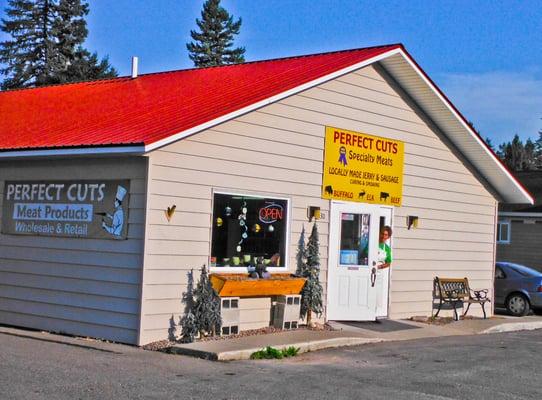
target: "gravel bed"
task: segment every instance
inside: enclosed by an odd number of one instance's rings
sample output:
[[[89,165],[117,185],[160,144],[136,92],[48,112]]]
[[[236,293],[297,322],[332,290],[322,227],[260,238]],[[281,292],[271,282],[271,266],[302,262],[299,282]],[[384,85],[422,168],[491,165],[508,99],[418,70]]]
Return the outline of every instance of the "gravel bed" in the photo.
[[[196,339],[196,342],[214,341],[221,340],[226,340],[250,336],[271,334],[283,332],[284,330],[269,326],[271,327],[242,331],[238,334],[225,336],[208,336],[200,339]],[[142,346],[143,350],[158,351],[162,351],[181,342],[166,340],[161,340]],[[311,327],[304,325],[299,327],[297,330],[309,330],[324,331],[322,330],[332,331],[333,329],[330,325],[316,323]]]

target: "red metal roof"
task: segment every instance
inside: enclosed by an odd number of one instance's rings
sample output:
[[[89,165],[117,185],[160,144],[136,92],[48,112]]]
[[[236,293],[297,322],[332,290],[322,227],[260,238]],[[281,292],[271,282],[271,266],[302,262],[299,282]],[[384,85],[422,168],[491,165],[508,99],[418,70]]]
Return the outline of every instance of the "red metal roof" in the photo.
[[[395,49],[402,45],[389,45],[377,47],[263,61],[227,66],[166,72],[141,75],[135,79],[127,77],[29,89],[0,92],[0,150],[7,150],[134,145],[148,145],[213,120],[279,94]]]

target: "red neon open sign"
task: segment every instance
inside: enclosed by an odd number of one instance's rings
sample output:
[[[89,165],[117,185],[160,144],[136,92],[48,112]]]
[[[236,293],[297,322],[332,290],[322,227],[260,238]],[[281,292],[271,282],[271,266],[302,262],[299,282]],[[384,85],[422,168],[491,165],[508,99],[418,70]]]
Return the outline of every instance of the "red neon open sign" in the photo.
[[[264,207],[259,210],[259,218],[261,222],[269,224],[283,219],[284,210],[282,206],[278,204],[273,203]]]

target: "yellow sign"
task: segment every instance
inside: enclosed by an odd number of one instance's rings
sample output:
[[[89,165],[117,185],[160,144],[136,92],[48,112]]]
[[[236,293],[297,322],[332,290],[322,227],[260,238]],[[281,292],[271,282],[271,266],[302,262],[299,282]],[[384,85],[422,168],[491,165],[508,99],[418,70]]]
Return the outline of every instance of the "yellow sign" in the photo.
[[[328,199],[400,206],[402,201],[403,170],[404,156],[404,143],[399,141],[331,127],[326,127],[322,197]]]

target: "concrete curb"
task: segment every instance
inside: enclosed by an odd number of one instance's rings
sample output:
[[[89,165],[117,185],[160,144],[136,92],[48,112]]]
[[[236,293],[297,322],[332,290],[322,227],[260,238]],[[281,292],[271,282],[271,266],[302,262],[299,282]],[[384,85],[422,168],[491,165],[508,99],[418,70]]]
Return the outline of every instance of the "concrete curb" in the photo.
[[[542,329],[542,321],[536,321],[532,322],[525,322],[505,323],[497,325],[482,331],[479,333],[482,334],[501,333],[527,330],[531,330]]]
[[[343,337],[336,338],[285,344],[275,345],[271,346],[280,350],[291,347],[299,348],[299,353],[303,353],[313,351],[325,349],[359,345],[371,343],[383,342],[385,339],[375,338]],[[253,353],[267,347],[264,346],[256,348],[219,352],[213,352],[200,350],[179,346],[174,346],[166,350],[170,353],[191,356],[210,360],[221,361],[248,360]]]

